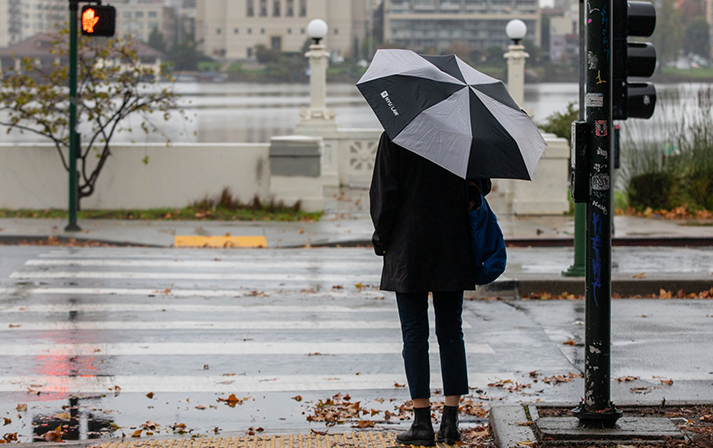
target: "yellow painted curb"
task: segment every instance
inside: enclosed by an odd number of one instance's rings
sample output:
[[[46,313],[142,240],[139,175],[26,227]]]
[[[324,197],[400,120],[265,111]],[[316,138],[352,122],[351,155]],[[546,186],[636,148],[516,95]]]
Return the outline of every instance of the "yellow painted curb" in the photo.
[[[174,247],[199,247],[222,248],[267,248],[267,239],[263,236],[233,236],[228,235],[224,236],[174,236]]]
[[[254,448],[333,448],[337,447],[354,448],[379,448],[404,447],[396,442],[394,432],[365,431],[340,434],[294,434],[234,437],[206,437],[194,438],[127,440],[98,444],[99,448]],[[438,442],[437,447],[451,447]]]

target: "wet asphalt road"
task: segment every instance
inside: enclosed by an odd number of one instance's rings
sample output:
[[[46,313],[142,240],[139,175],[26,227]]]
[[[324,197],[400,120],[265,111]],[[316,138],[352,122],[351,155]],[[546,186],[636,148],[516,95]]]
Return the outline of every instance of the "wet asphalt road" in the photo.
[[[165,428],[155,434],[171,434],[166,428],[181,422],[194,434],[232,433],[260,427],[269,432],[324,430],[324,424],[306,421],[315,403],[339,392],[348,393],[364,407],[392,411],[408,398],[401,362],[398,318],[392,294],[376,291],[381,262],[369,249],[270,250],[238,251],[111,248],[0,247],[0,416],[11,419],[2,432],[16,432],[22,442],[61,424],[69,425],[64,439],[129,435],[141,424],[151,420]],[[543,378],[581,372],[584,310],[582,301],[466,301],[464,317],[470,381],[476,401],[577,401],[583,394],[582,379],[552,385]],[[713,400],[713,301],[616,300],[613,304],[612,377],[637,376],[637,381],[612,383],[614,401],[619,405],[636,401]],[[567,259],[566,249],[554,249],[546,261],[534,259],[528,249],[510,249],[510,260],[530,272],[561,268],[551,260]],[[711,251],[703,249],[689,252],[671,250],[671,256],[695,260],[700,269],[711,269]],[[439,388],[438,354],[431,354],[432,384]],[[217,400],[233,393],[244,403],[232,408]],[[507,379],[528,387],[512,388],[487,386]],[[626,257],[635,257],[635,250],[626,248]],[[347,424],[329,431],[352,430]],[[18,404],[27,404],[27,411],[17,411]],[[381,421],[383,413],[370,418]],[[661,383],[672,378],[673,386]]]

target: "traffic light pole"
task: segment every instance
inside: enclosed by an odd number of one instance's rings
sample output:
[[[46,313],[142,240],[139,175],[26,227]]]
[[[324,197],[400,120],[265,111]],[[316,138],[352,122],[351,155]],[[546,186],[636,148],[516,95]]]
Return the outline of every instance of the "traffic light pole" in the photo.
[[[78,142],[78,136],[76,128],[77,124],[77,88],[78,30],[77,26],[78,22],[78,0],[69,0],[69,58],[69,152],[68,156],[69,174],[69,210],[68,208],[69,222],[64,231],[80,231],[81,229],[77,223],[78,197],[78,182],[77,159],[79,153]]]
[[[611,235],[613,156],[612,133],[612,14],[613,0],[588,0],[586,14],[586,48],[587,60],[585,101],[587,129],[587,163],[589,171],[589,198],[586,204],[586,223],[585,328],[585,388],[584,401],[572,412],[584,424],[602,426],[613,426],[622,414],[611,402],[610,386],[611,372]]]
[[[570,266],[567,270],[563,271],[562,275],[568,277],[581,277],[585,275],[586,265],[585,261],[586,213],[586,204],[574,202],[574,264]],[[586,57],[585,20],[586,3],[585,0],[579,0],[579,34],[580,38],[579,47],[579,97],[578,120],[583,122],[585,118],[585,89],[587,65]]]

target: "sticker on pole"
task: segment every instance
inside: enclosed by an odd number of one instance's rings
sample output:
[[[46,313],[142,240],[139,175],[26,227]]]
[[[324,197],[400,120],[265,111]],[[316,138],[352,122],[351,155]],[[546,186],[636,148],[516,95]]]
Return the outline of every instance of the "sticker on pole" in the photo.
[[[600,137],[604,137],[608,135],[608,124],[607,120],[596,120],[595,123],[595,132],[596,136]]]
[[[588,107],[603,107],[603,94],[601,93],[587,93],[585,99],[585,106]]]

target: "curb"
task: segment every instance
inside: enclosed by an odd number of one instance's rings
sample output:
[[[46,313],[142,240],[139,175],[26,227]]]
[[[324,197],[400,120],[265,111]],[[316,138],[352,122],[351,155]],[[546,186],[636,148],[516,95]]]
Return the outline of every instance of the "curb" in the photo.
[[[69,244],[72,240],[86,244],[96,244],[100,245],[104,244],[119,247],[134,247],[159,248],[170,247],[168,246],[156,245],[122,241],[118,241],[69,236],[51,235],[32,235],[28,236],[20,235],[0,235],[0,245],[19,245],[23,243],[38,243],[47,242],[51,237],[63,244]]]

